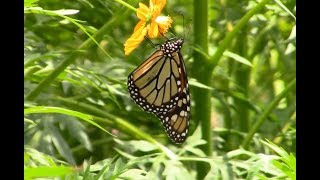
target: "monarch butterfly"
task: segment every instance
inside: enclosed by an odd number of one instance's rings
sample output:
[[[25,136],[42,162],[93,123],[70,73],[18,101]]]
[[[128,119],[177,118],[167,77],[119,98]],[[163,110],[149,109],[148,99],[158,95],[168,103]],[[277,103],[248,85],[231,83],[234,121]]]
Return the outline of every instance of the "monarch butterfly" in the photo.
[[[185,65],[180,50],[182,47],[184,40],[180,39],[175,40],[169,39],[146,60],[131,73],[129,74],[127,83],[129,92],[131,97],[135,102],[137,104],[146,111],[155,114],[161,121],[168,136],[173,142],[178,144],[183,143],[186,139],[190,121],[190,99],[187,76]]]

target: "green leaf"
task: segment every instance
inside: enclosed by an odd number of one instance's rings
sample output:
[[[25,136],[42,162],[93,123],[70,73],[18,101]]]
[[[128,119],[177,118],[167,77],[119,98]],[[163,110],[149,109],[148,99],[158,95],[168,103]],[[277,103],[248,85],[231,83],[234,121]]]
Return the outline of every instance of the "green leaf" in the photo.
[[[79,11],[80,10],[70,9],[62,9],[58,10],[52,11],[53,12],[60,15],[73,15],[78,13]]]
[[[129,170],[131,170],[129,169],[137,164],[144,162],[150,162],[152,157],[157,156],[158,158],[160,154],[158,153],[152,153],[154,154],[150,154],[143,156],[139,157],[135,157],[131,156],[129,162],[123,166],[118,165],[118,169],[119,169],[117,174],[113,175],[113,177],[117,177]],[[128,157],[127,154],[127,153],[120,151],[122,150],[116,149],[115,150],[120,154],[126,156],[124,157]],[[121,166],[121,171],[120,169]]]
[[[188,81],[189,85],[205,89],[213,90],[213,88],[203,84],[199,82],[195,79],[194,78],[190,78]]]
[[[147,180],[146,173],[147,175],[147,172],[143,170],[139,169],[129,169],[129,170],[121,174],[119,177],[120,179],[124,178],[122,179],[135,180]]]
[[[71,164],[75,165],[75,160],[72,154],[71,148],[70,148],[68,144],[64,139],[58,130],[54,125],[50,124],[49,127],[51,135],[52,141],[56,148],[59,153],[63,157]]]
[[[190,152],[197,156],[201,157],[205,157],[206,156],[204,152],[198,148],[195,148],[187,146],[186,148],[185,146],[185,150]]]
[[[265,140],[268,142],[266,142],[262,140],[260,141],[267,146],[278,154],[283,158],[287,160],[291,158],[290,157],[288,153],[281,147],[280,147],[268,140]]]
[[[180,179],[187,180],[191,180],[195,179],[193,177],[183,165],[181,162],[177,161],[169,160],[171,161],[166,161],[164,162],[165,166],[165,168],[163,172],[163,174],[166,180],[173,180]],[[177,173],[178,172],[180,173]]]
[[[107,159],[106,159],[99,161],[94,164],[90,166],[90,171],[92,172],[96,171],[100,171],[106,164],[111,164],[112,160],[113,159],[109,158]]]
[[[252,63],[250,61],[239,55],[231,52],[230,51],[226,51],[222,54],[225,56],[233,59],[241,63],[249,66],[252,67]]]
[[[296,19],[296,18],[294,14],[279,0],[275,0],[276,3],[284,10],[290,15],[294,18],[295,21]]]
[[[296,39],[296,25],[294,25],[288,38],[286,41],[290,41]]]
[[[246,178],[248,180],[254,179],[254,177],[256,177],[260,170],[264,165],[264,162],[260,160],[256,161],[248,170],[248,174]]]
[[[36,107],[27,108],[23,111],[25,115],[29,114],[38,113],[58,113],[72,116],[77,117],[93,125],[107,133],[115,137],[115,136],[96,123],[92,120],[94,118],[90,115],[86,114],[75,111],[62,108],[58,107],[52,107],[38,106],[34,106]]]
[[[24,117],[24,122],[27,123],[29,123],[33,125],[38,125],[33,121],[29,119],[25,118]]]
[[[135,150],[139,150],[145,152],[147,152],[152,151],[157,149],[159,148],[155,145],[147,141],[141,140],[131,140],[133,141],[129,141],[128,144],[132,146]]]
[[[62,108],[58,107],[54,107],[38,106],[34,106],[36,107],[27,108],[24,110],[24,114],[27,115],[27,114],[40,113],[58,113],[72,116],[77,117],[84,120],[92,120],[92,116],[90,115],[89,115],[75,111]]]
[[[51,177],[59,177],[67,175],[75,172],[73,168],[71,167],[59,166],[55,166],[57,167],[25,167],[24,170],[24,177],[26,178],[30,178]]]
[[[116,161],[114,169],[114,174],[120,174],[123,169],[123,168],[125,165],[125,164],[122,159],[123,158],[120,158]]]
[[[30,7],[38,5],[35,3],[39,0],[24,0],[24,7]]]
[[[48,155],[38,151],[35,149],[27,147],[25,147],[24,150],[25,162],[25,166],[32,166],[34,167],[35,165],[40,166],[56,166],[56,164],[57,160],[56,160],[52,157]]]
[[[115,148],[113,149],[119,153],[119,155],[120,155],[128,159],[133,159],[137,158],[137,157],[125,152],[120,150],[121,149]],[[119,142],[121,140],[117,139],[114,139],[115,142]]]
[[[72,137],[73,137],[81,143],[87,150],[92,151],[92,145],[88,136],[85,131],[85,127],[78,121],[73,120],[69,121],[64,122],[68,125],[65,127],[67,127]]]
[[[90,164],[91,160],[87,161],[84,161],[83,166],[84,172],[83,176],[83,180],[94,180],[94,175],[90,173],[90,166],[91,168]]]
[[[295,157],[291,152],[290,155],[281,147],[278,146],[270,141],[266,139],[266,141],[262,141],[261,139],[261,142],[280,155],[280,160],[282,161],[273,161],[273,164],[280,170],[284,173],[290,177],[295,179],[296,173],[296,159]]]
[[[226,155],[229,159],[234,158],[238,156],[240,156],[244,157],[244,155],[251,157],[255,155],[255,154],[249,151],[243,150],[245,149],[235,149],[237,150],[229,151]]]
[[[100,177],[103,177],[105,175],[109,176],[110,173],[110,176],[113,169],[111,170],[110,164],[111,165],[119,156],[117,155],[115,156],[111,159],[107,159],[99,162],[90,167],[91,172],[92,170],[100,167],[99,172],[95,177],[96,180],[100,179]],[[108,171],[105,170],[109,169],[108,170]]]

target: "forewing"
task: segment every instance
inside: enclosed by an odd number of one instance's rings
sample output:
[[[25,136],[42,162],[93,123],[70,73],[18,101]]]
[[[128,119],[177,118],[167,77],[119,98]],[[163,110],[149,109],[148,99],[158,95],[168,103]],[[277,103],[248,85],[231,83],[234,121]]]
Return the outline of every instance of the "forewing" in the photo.
[[[152,55],[143,63],[138,67],[129,75],[128,80],[128,88],[131,96],[136,103],[146,111],[156,114],[163,112],[167,112],[173,108],[178,102],[174,99],[179,96],[179,91],[180,75],[178,66],[177,62],[173,59],[168,57],[164,57],[162,51],[158,50]]]

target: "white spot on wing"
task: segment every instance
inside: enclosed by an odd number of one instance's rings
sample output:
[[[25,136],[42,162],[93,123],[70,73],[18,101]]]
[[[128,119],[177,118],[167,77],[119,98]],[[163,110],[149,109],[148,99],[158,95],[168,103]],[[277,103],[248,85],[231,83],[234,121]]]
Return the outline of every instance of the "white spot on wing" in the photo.
[[[175,114],[170,118],[175,122],[178,116]]]
[[[183,103],[186,104],[187,102],[187,101],[184,97],[183,99]]]

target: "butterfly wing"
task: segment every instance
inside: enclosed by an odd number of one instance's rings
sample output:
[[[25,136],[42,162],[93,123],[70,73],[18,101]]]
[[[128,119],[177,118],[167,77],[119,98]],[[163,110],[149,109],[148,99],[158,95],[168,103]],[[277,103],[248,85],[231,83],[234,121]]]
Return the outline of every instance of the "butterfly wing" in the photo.
[[[179,75],[176,63],[168,57],[164,57],[162,51],[158,50],[153,54],[143,63],[138,67],[129,75],[128,80],[128,88],[130,95],[135,102],[142,108],[146,111],[154,113],[156,115],[161,112],[166,112],[172,109],[177,102],[178,101],[174,99],[178,96],[178,87],[177,83],[179,78]],[[172,72],[171,69],[175,69]]]
[[[173,142],[178,143],[184,142],[187,136],[190,118],[190,97],[189,93],[186,69],[182,56],[179,50],[172,48],[181,48],[183,41],[179,47],[175,43],[167,44],[166,43],[162,45],[162,50],[158,50],[139,66],[129,75],[127,84],[130,95],[135,102],[137,104],[146,111],[155,114],[161,121],[167,134]]]

